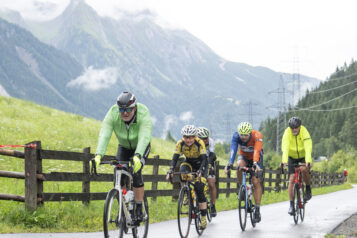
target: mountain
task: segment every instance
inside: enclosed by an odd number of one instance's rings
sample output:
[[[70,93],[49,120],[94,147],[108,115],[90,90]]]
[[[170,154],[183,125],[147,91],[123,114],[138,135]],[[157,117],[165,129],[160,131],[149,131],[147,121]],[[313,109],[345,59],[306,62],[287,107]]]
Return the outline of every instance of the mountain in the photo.
[[[345,64],[343,67],[337,68],[336,72],[331,75],[328,80],[324,81],[317,87],[308,91],[304,97],[297,103],[295,107],[289,109],[287,116],[287,120],[293,116],[298,116],[302,119],[302,123],[308,130],[311,136],[313,143],[313,157],[324,156],[331,156],[339,150],[347,150],[353,148],[357,148],[357,138],[356,140],[357,126],[357,62],[352,61],[350,65]],[[276,144],[277,118],[271,118],[266,120],[262,124],[262,131],[265,136],[264,149],[267,151],[275,150]],[[279,132],[281,137],[285,128],[284,126],[281,126]],[[280,125],[283,125],[282,117],[280,117]]]
[[[170,129],[177,139],[181,127],[188,122],[209,127],[216,138],[227,139],[235,128],[237,123],[242,120],[247,120],[245,103],[253,100],[263,118],[269,113],[266,108],[274,103],[275,99],[268,96],[267,92],[277,88],[281,74],[264,67],[255,67],[245,64],[226,61],[215,53],[204,43],[186,31],[182,30],[163,28],[155,22],[155,16],[147,10],[136,14],[120,13],[122,17],[118,20],[99,16],[94,10],[82,0],[72,0],[63,13],[51,21],[43,22],[35,22],[25,21],[25,27],[43,42],[51,45],[73,57],[84,69],[81,76],[76,75],[69,80],[64,80],[59,91],[72,91],[81,96],[90,98],[75,103],[85,114],[99,119],[103,118],[110,105],[114,103],[118,94],[124,90],[130,90],[137,96],[138,100],[148,106],[154,119],[154,132],[155,136],[164,135]],[[304,76],[300,76],[301,82],[311,87],[318,84],[318,80]],[[255,126],[261,119],[256,119]]]

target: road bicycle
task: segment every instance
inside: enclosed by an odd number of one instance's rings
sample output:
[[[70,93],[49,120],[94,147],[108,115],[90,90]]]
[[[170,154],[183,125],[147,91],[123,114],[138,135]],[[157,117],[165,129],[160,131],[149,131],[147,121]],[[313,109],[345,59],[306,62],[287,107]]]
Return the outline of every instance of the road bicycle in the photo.
[[[187,238],[189,234],[192,220],[194,220],[196,231],[198,235],[202,234],[204,230],[200,228],[201,222],[201,213],[199,208],[199,204],[197,199],[197,195],[194,189],[195,182],[201,180],[197,172],[174,172],[173,175],[179,175],[184,183],[179,193],[177,214],[179,233],[182,238]]]
[[[254,214],[255,214],[255,206],[252,201],[253,190],[253,186],[251,181],[254,173],[254,169],[249,167],[239,167],[239,169],[243,171],[242,176],[242,183],[239,189],[238,197],[239,207],[238,211],[239,215],[240,226],[243,232],[245,230],[247,221],[247,215],[249,212],[252,226],[255,227],[256,225]],[[247,172],[249,175],[249,179],[248,177],[249,184],[246,183]]]
[[[206,215],[208,222],[211,222],[213,217],[211,215],[211,207],[210,190],[208,183],[208,180],[205,184],[204,191],[207,202],[207,215]]]
[[[305,185],[303,181],[302,174],[300,167],[306,166],[306,164],[304,163],[299,163],[294,165],[295,173],[295,178],[293,186],[293,194],[294,210],[293,219],[295,224],[297,224],[299,220],[299,216],[301,221],[302,222],[303,222],[305,215],[305,206],[307,202],[304,198],[305,196]],[[310,172],[310,168],[308,165],[308,172]]]
[[[104,161],[100,164],[110,164],[114,166],[114,188],[108,192],[105,202],[103,218],[103,222],[104,238],[120,238],[128,236],[131,236],[135,238],[146,238],[148,233],[149,219],[149,213],[147,197],[144,195],[143,206],[143,215],[140,223],[139,223],[135,213],[136,205],[134,201],[133,186],[133,179],[132,175],[133,171],[131,162],[127,161]],[[92,162],[92,167],[93,173],[97,175],[94,160]]]

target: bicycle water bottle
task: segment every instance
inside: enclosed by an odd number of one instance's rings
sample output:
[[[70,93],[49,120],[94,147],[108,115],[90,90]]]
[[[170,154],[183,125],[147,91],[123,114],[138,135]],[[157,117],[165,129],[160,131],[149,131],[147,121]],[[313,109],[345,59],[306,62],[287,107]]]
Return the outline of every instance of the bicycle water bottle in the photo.
[[[126,203],[127,201],[129,205],[128,208],[130,210],[134,209],[133,208],[134,202],[134,194],[132,190],[128,190],[125,196],[126,198],[125,197]]]
[[[250,197],[252,193],[252,189],[251,191],[252,187],[251,184],[247,184],[247,187],[248,197]]]

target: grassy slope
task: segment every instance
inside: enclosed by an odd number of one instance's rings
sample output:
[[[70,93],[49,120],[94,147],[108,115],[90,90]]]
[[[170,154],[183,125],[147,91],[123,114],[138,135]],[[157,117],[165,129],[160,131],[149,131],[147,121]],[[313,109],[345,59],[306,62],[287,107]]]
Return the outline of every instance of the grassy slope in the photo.
[[[80,152],[84,148],[90,146],[94,152],[100,127],[100,122],[95,120],[45,107],[33,103],[11,98],[0,97],[0,144],[24,144],[36,140],[41,140],[43,149],[74,151]],[[89,206],[83,206],[81,202],[59,202],[47,203],[35,212],[25,212],[22,203],[7,201],[0,201],[0,233],[22,232],[59,231],[65,232],[78,231],[94,231],[102,229],[102,216],[104,201],[92,201]],[[176,218],[176,203],[169,198],[162,197],[150,204],[150,220],[154,222]],[[43,172],[55,171],[79,172],[83,168],[79,162],[73,162],[44,160]],[[82,186],[80,182],[65,183],[47,182],[44,187],[44,192],[81,192]],[[151,154],[159,154],[161,158],[171,158],[175,144],[153,137]],[[0,193],[19,194],[24,194],[24,181],[5,178],[0,178]],[[0,155],[0,170],[13,171],[24,171],[23,160]],[[236,195],[232,195],[228,198],[217,200],[217,210],[223,210],[237,208]],[[268,204],[274,202],[287,200],[287,192],[281,193],[268,193],[263,196],[262,204]],[[98,192],[110,191],[112,183],[91,183],[91,192]],[[108,147],[107,154],[116,154],[117,141],[113,136]],[[327,190],[331,191],[349,188],[345,185],[334,188],[314,190],[313,194],[322,193]],[[113,168],[102,166],[100,172],[111,172]],[[165,183],[159,183],[159,188],[169,188],[172,186]],[[150,166],[146,166],[144,173],[149,173],[153,170]],[[160,168],[160,174],[166,173],[166,168]],[[149,189],[152,184],[146,183],[145,187]]]

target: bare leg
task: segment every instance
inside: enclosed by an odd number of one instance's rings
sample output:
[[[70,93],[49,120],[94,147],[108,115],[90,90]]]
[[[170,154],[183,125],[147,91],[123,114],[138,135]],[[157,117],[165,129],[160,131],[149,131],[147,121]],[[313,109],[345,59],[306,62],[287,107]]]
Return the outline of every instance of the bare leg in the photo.
[[[140,188],[133,187],[134,195],[136,203],[137,202],[142,202],[144,197],[144,186],[142,187],[138,187]]]
[[[260,179],[255,177],[253,177],[252,180],[254,187],[254,192],[253,196],[254,194],[255,204],[256,204],[260,205],[261,201],[262,194],[262,190],[260,182]]]
[[[288,189],[290,201],[293,201],[293,186],[295,178],[295,174],[290,174],[289,179],[289,184]]]
[[[216,184],[215,186],[216,179],[214,178],[208,178],[208,183],[210,190],[210,195],[212,204],[215,204],[216,198],[216,192],[217,194],[216,188]]]

